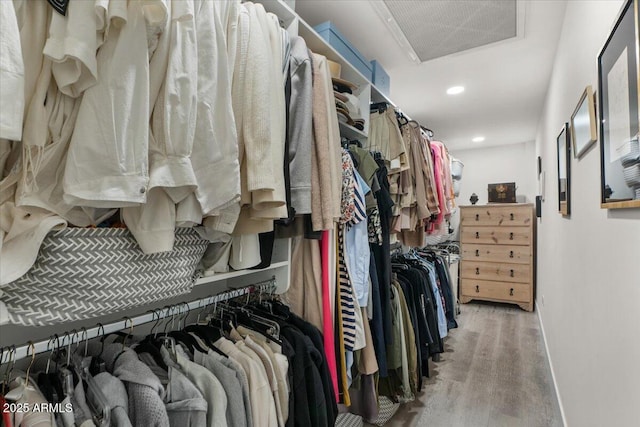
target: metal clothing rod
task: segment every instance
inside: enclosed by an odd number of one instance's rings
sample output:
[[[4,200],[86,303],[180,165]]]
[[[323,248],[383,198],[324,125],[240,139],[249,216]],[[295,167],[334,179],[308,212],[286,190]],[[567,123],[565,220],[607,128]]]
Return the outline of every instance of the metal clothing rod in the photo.
[[[143,314],[132,318],[126,317],[119,321],[103,325],[99,324],[92,328],[84,330],[68,332],[58,335],[61,337],[68,334],[74,345],[79,342],[96,338],[118,331],[177,315],[183,315],[195,309],[200,309],[212,304],[250,294],[264,289],[275,290],[276,277],[274,276],[270,279],[243,287],[233,289],[200,299],[189,302],[179,303],[154,310],[150,310]],[[33,343],[29,342],[18,347],[3,347],[3,359],[0,364],[7,362],[11,359],[18,360],[37,354],[53,350],[55,346],[51,337],[49,339]],[[77,334],[78,341],[72,341]],[[7,352],[13,353],[6,357]]]

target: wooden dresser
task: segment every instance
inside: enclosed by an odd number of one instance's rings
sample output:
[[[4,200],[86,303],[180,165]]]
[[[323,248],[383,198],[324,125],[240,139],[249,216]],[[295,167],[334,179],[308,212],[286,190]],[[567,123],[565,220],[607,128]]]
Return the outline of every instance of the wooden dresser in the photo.
[[[534,307],[535,233],[534,209],[532,204],[495,204],[497,205],[461,206],[461,227],[460,236],[462,256],[460,271],[460,301],[465,304],[474,299],[518,304],[523,310],[532,311]]]

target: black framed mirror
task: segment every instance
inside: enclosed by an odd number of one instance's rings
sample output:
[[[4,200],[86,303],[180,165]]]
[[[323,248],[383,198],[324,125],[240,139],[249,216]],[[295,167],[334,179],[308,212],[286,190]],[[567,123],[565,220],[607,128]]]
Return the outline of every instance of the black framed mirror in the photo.
[[[598,73],[598,102],[600,138],[601,172],[601,207],[607,209],[630,208],[640,208],[640,45],[639,34],[640,0],[625,0],[614,26],[597,59]]]
[[[564,216],[570,215],[570,175],[571,149],[570,140],[569,123],[565,123],[557,138],[558,177],[558,211]]]

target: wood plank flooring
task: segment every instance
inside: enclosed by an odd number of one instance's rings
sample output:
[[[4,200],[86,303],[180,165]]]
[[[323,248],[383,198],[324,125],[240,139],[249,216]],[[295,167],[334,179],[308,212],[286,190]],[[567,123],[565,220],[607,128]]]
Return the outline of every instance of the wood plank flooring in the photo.
[[[536,313],[525,312],[516,306],[477,302],[461,305],[462,313],[457,317],[459,328],[451,330],[445,342],[445,352],[438,363],[430,363],[431,377],[427,380],[422,392],[414,402],[402,406],[386,426],[473,427],[555,427],[563,425]]]

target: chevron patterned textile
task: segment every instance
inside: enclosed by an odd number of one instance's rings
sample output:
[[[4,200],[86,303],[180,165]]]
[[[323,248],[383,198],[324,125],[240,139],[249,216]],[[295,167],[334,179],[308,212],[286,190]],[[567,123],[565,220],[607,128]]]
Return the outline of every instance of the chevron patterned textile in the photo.
[[[39,326],[86,319],[108,314],[189,293],[195,282],[195,271],[209,242],[201,239],[194,229],[180,227],[176,232],[173,251],[147,255],[142,252],[134,238],[128,230],[115,228],[68,228],[49,234],[45,239],[35,264],[24,276],[2,288],[0,299],[6,306],[12,324]]]

